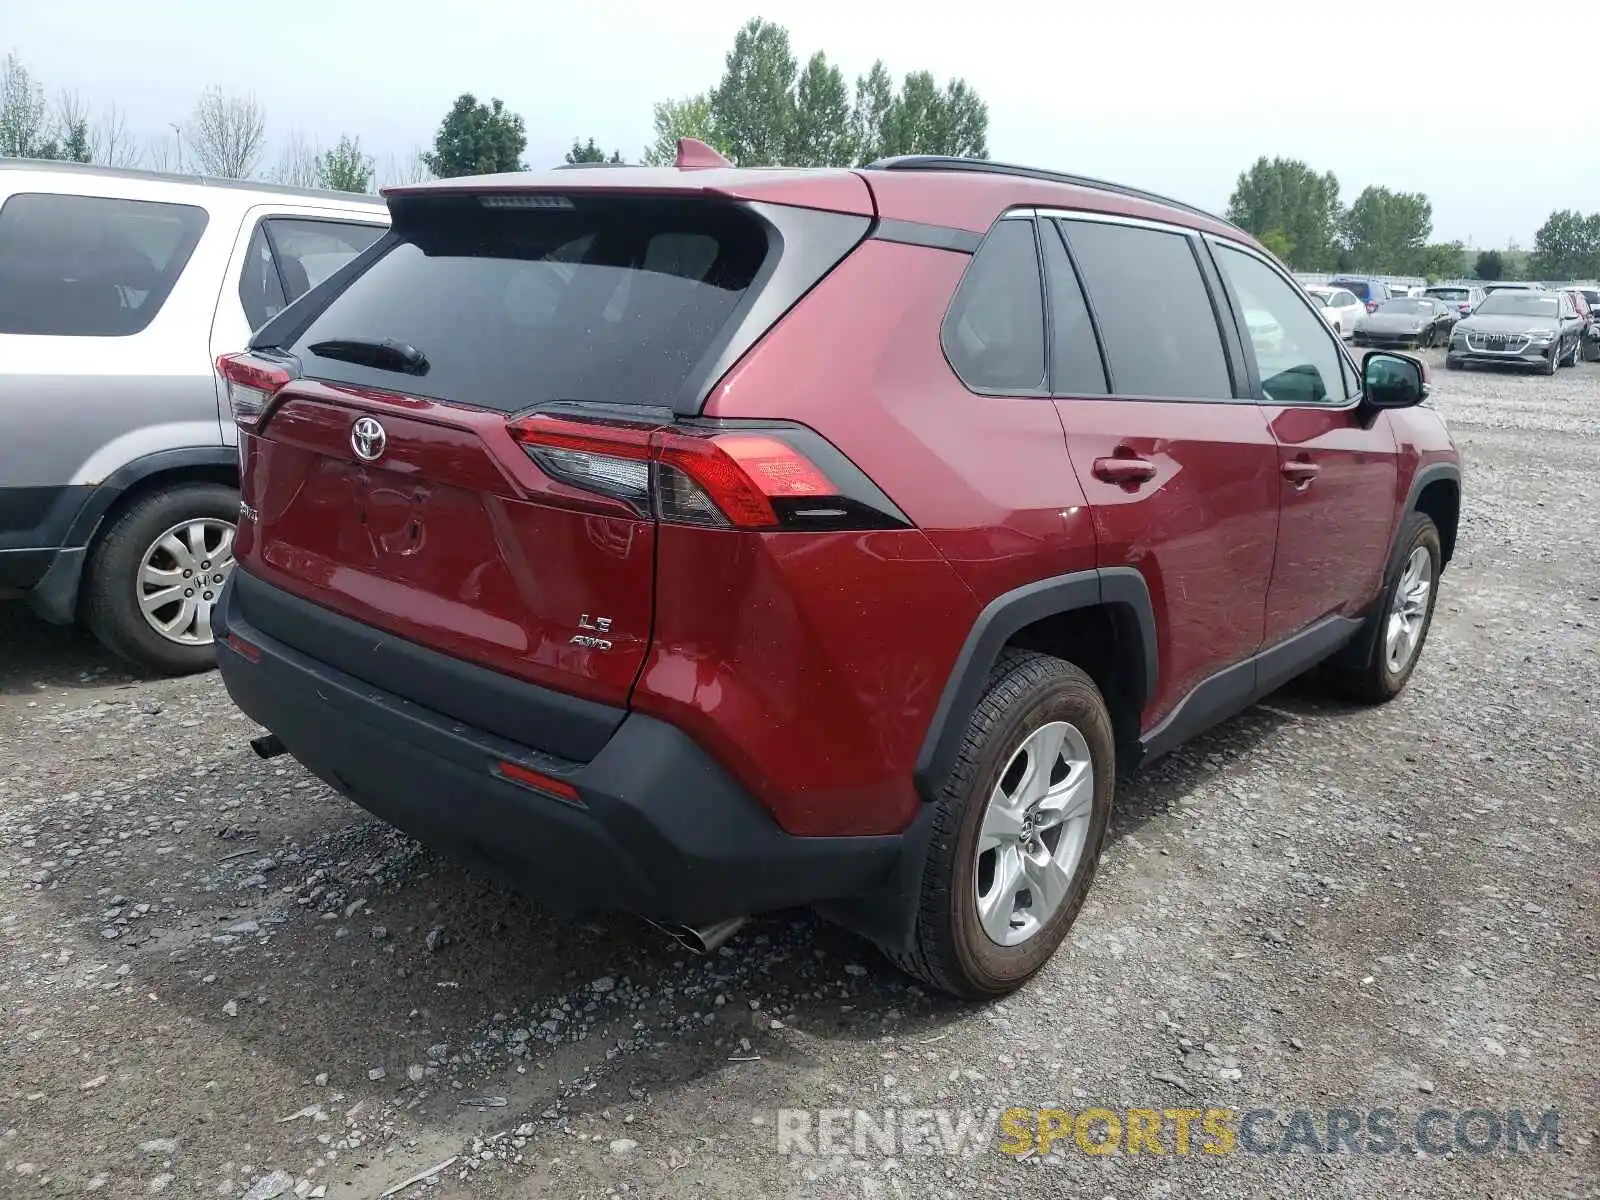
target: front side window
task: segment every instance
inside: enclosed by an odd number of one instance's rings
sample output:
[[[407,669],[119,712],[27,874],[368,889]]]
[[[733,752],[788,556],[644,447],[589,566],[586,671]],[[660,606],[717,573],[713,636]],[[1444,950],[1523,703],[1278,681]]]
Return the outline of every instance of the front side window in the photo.
[[[0,333],[66,336],[126,336],[140,332],[155,318],[179,278],[208,221],[206,211],[194,206],[100,197],[23,193],[11,196],[0,210]]]
[[[1208,290],[1187,235],[1135,226],[1076,220],[1061,223],[1098,321],[1114,394],[1136,397],[1226,400],[1234,398],[1231,377]]]
[[[1243,311],[1249,341],[1254,352],[1266,400],[1282,405],[1337,404],[1348,400],[1343,360],[1327,324],[1305,305],[1287,281],[1255,256],[1219,243],[1216,258]]]
[[[1045,327],[1042,288],[1033,221],[1010,219],[1000,221],[987,237],[964,274],[943,325],[942,340],[950,364],[968,388],[980,392],[1041,391],[1045,385]]]

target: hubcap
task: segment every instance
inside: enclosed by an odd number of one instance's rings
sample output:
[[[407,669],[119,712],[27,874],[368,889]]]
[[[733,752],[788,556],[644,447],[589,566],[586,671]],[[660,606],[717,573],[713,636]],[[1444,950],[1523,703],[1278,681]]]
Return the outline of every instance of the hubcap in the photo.
[[[1410,555],[1393,599],[1387,625],[1385,644],[1387,667],[1391,673],[1398,674],[1408,666],[1419,647],[1427,620],[1433,573],[1432,559],[1427,547],[1419,546]]]
[[[1064,903],[1082,858],[1092,814],[1095,780],[1087,742],[1082,733],[1068,722],[1054,722],[1037,729],[1023,741],[1009,761],[989,799],[977,839],[974,892],[979,921],[989,939],[1000,946],[1015,946],[1033,937]]]
[[[184,645],[211,645],[213,638],[211,618],[215,602],[233,567],[234,525],[218,519],[195,519],[172,526],[155,539],[142,558],[137,581],[138,605],[148,624],[165,639]]]

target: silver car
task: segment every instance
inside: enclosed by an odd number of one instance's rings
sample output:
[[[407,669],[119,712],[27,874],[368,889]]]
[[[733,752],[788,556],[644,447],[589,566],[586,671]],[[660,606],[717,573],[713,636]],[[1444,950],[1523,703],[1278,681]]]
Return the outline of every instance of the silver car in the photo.
[[[210,609],[232,566],[231,546],[238,507],[236,433],[213,365],[217,355],[244,347],[251,331],[370,246],[387,229],[388,213],[379,198],[0,158],[0,595],[24,596],[45,619],[65,624],[81,617],[110,649],[147,668],[174,674],[203,669],[213,662]]]
[[[1552,376],[1559,366],[1576,366],[1582,352],[1583,322],[1570,296],[1556,291],[1502,290],[1490,293],[1469,316],[1458,322],[1448,344],[1446,366],[1453,369],[1476,363],[1502,363],[1535,367]]]

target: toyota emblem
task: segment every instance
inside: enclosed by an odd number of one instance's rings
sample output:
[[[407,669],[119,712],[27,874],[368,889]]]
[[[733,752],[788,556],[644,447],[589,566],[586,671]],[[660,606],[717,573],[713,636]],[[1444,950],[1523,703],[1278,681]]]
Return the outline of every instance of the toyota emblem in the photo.
[[[370,462],[375,461],[382,456],[386,448],[387,437],[386,432],[380,422],[369,416],[363,416],[354,423],[351,433],[351,446],[358,458]]]

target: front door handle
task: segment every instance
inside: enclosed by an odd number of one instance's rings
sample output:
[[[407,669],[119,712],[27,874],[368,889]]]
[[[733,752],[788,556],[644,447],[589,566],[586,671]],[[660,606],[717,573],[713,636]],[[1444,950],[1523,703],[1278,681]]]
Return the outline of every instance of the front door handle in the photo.
[[[1147,460],[1134,457],[1104,457],[1094,460],[1092,469],[1095,476],[1104,481],[1124,485],[1146,482],[1156,477],[1157,471],[1156,465]]]
[[[1320,465],[1305,459],[1298,459],[1282,463],[1281,471],[1283,476],[1294,485],[1302,488],[1309,485],[1320,473]]]

